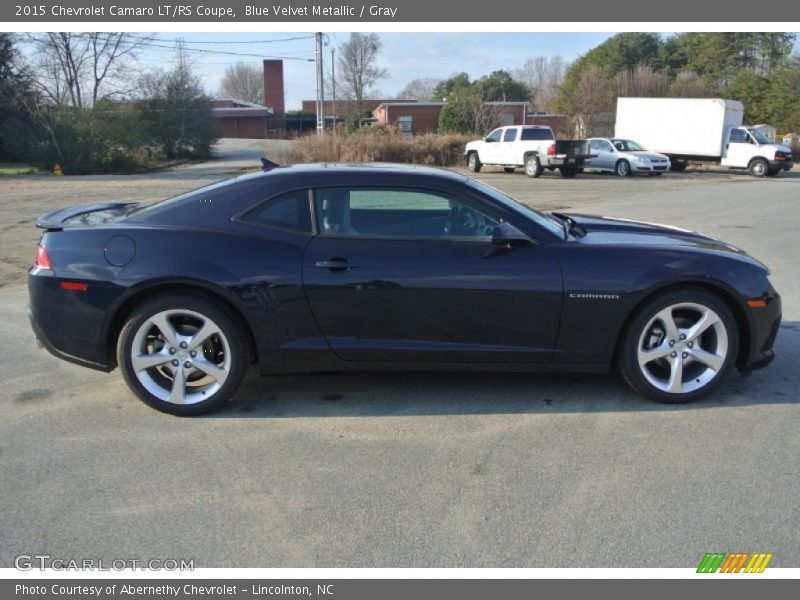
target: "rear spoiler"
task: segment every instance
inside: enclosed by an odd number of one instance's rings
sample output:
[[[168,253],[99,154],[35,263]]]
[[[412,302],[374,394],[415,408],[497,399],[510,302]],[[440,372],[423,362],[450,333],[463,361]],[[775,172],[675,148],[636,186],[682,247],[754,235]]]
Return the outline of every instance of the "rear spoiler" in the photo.
[[[36,219],[35,226],[44,229],[59,229],[63,228],[66,221],[81,215],[101,211],[116,211],[136,203],[125,203],[99,203],[78,205],[43,214]]]

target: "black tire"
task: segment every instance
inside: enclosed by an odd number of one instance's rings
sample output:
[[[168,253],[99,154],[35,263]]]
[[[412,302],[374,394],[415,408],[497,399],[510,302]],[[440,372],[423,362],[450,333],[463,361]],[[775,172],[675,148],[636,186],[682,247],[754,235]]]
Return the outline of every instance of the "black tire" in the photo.
[[[157,410],[180,416],[197,415],[214,411],[223,407],[239,388],[250,362],[248,338],[245,327],[224,304],[202,293],[177,292],[157,295],[136,307],[124,325],[120,334],[117,349],[118,362],[127,385],[144,402]],[[206,325],[215,326],[215,332],[199,345],[190,358],[191,345],[180,344],[172,350],[168,340],[150,320],[167,313],[168,328],[173,328],[171,333],[180,335],[191,344],[191,336]],[[153,368],[134,369],[133,363],[134,345],[140,345],[142,340],[152,347],[152,355],[176,357]],[[188,403],[174,403],[172,394],[175,390],[174,379],[178,368],[186,379],[188,385],[181,385],[179,395],[173,396],[177,400],[181,398]],[[204,369],[216,368],[217,377],[207,376]],[[185,360],[186,368],[174,364]],[[219,374],[224,374],[223,383],[218,381]],[[151,352],[142,352],[141,356],[150,356]],[[206,386],[201,385],[204,380],[211,380]]]
[[[544,170],[539,159],[537,155],[533,154],[525,157],[525,171],[528,176],[533,178],[537,178],[541,176]]]
[[[471,172],[477,173],[481,171],[482,165],[477,152],[474,151],[469,153],[467,159],[468,167]]]
[[[514,173],[516,169],[515,167],[504,167],[504,172],[507,173]]]
[[[633,172],[631,168],[630,163],[626,160],[622,159],[617,162],[615,166],[615,172],[618,176],[625,177],[633,176]]]
[[[769,164],[765,159],[761,158],[756,158],[751,161],[748,169],[751,175],[755,177],[764,177],[768,175],[770,171]]]
[[[670,163],[670,170],[674,172],[682,172],[686,170],[688,163],[684,161],[675,160]]]
[[[578,172],[578,169],[574,167],[560,167],[559,170],[562,177],[567,178],[571,178],[575,177]]]
[[[635,391],[660,403],[677,404],[691,402],[711,393],[719,386],[735,363],[739,347],[739,334],[735,318],[726,304],[718,296],[704,289],[692,287],[682,287],[656,295],[645,302],[632,316],[623,332],[617,354],[617,367],[624,381]],[[674,322],[685,317],[690,332],[694,310],[684,307],[688,304],[705,307],[717,315],[720,319],[693,342],[698,345],[692,347],[691,338],[681,339],[681,329],[675,329],[675,345],[670,343],[670,334],[664,326],[658,347],[642,349],[647,352],[665,350],[671,353],[641,366],[639,360],[640,342],[649,342],[661,323],[656,315],[670,307],[677,307],[671,314],[677,316]],[[668,387],[673,367],[671,361],[681,362],[681,391],[670,391],[654,384],[645,373],[645,369],[652,380],[658,381],[657,369],[662,369]],[[694,359],[694,352],[706,350],[703,346],[716,344],[716,352],[725,344],[724,360],[715,369],[707,366],[703,361]],[[717,326],[724,329],[724,335],[718,332]]]

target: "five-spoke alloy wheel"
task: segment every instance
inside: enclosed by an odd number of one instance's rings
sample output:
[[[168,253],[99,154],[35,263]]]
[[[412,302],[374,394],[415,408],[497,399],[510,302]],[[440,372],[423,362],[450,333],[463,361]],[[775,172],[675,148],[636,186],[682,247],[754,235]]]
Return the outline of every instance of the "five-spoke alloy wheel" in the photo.
[[[619,356],[620,370],[624,378],[635,390],[661,402],[672,403],[688,402],[708,393],[718,385],[735,360],[738,350],[738,334],[734,317],[725,303],[709,292],[699,289],[688,288],[666,293],[651,300],[640,309],[627,328]]]
[[[247,346],[239,323],[228,315],[225,308],[209,298],[193,294],[172,294],[155,297],[135,310],[123,328],[118,345],[118,360],[127,383],[142,400],[160,410],[179,415],[194,415],[217,409],[229,399],[240,385],[249,361]]]

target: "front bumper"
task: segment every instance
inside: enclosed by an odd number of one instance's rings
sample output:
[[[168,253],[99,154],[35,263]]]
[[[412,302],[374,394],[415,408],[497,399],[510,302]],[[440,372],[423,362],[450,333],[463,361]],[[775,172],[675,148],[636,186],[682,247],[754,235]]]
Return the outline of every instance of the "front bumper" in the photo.
[[[636,172],[651,173],[659,173],[668,172],[671,166],[670,162],[662,163],[655,163],[645,164],[633,162],[635,163],[632,163],[633,167]]]
[[[749,341],[737,364],[738,368],[742,371],[750,371],[764,368],[774,360],[776,354],[774,344],[780,328],[782,313],[782,304],[780,295],[776,293],[767,299],[767,305],[762,308],[748,308],[749,336]]]
[[[793,167],[793,160],[770,160],[769,163],[770,169],[773,171],[790,171]]]

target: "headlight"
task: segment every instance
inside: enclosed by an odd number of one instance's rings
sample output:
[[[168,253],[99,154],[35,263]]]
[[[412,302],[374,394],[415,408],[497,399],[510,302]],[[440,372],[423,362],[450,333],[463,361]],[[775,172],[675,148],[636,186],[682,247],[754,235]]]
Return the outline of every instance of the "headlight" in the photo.
[[[648,158],[644,157],[637,157],[635,161],[644,164],[649,164],[650,162],[650,160]]]

